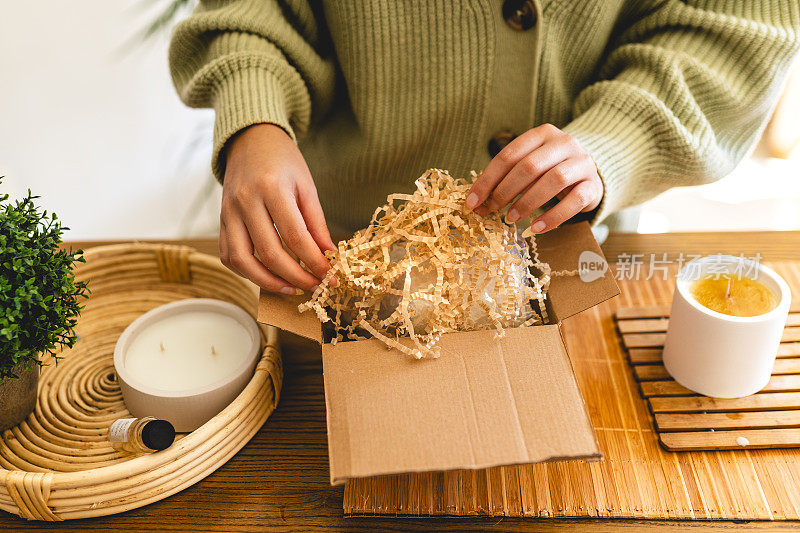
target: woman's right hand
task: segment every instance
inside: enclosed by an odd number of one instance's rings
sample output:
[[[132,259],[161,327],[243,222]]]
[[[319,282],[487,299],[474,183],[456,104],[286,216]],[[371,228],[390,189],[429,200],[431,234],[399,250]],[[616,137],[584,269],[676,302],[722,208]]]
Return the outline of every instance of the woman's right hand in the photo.
[[[219,244],[221,261],[226,267],[269,291],[287,294],[299,294],[304,290],[312,290],[321,282],[330,266],[322,251],[335,249],[329,233],[311,174],[299,149],[283,129],[272,124],[257,124],[242,131],[227,145],[227,161],[223,184]],[[284,248],[284,243],[309,270],[304,269]]]

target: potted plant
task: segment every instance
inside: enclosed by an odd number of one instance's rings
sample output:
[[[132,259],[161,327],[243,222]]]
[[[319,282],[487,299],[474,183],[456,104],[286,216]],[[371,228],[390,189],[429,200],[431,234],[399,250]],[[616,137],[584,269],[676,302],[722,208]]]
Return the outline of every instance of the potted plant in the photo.
[[[33,201],[37,198],[29,192],[26,197],[16,202],[9,200],[9,195],[0,194],[0,407],[0,431],[12,427],[26,418],[36,405],[39,369],[45,356],[50,355],[57,361],[62,348],[73,346],[77,338],[75,326],[82,307],[81,300],[86,294],[86,283],[76,281],[72,269],[74,262],[83,262],[82,251],[67,251],[59,248],[64,230],[56,215],[40,209]]]

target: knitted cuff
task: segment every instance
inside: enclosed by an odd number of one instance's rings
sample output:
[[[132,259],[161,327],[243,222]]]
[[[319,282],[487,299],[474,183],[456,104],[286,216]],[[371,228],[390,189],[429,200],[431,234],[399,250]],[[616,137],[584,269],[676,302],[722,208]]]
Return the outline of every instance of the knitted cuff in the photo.
[[[652,132],[648,132],[646,127],[631,119],[627,112],[610,105],[595,104],[563,128],[565,132],[576,138],[593,158],[604,186],[604,196],[591,221],[593,225],[599,223],[610,214],[645,200],[651,195],[637,199],[632,191],[638,190],[635,180],[644,176],[648,163],[657,152]]]
[[[290,123],[290,116],[287,108],[285,91],[279,75],[259,67],[253,67],[232,71],[217,82],[214,89],[214,101],[215,117],[212,169],[219,182],[223,180],[225,169],[225,158],[224,149],[226,144],[236,133],[249,126],[262,123],[274,124],[285,130],[290,137],[296,141],[295,132]]]

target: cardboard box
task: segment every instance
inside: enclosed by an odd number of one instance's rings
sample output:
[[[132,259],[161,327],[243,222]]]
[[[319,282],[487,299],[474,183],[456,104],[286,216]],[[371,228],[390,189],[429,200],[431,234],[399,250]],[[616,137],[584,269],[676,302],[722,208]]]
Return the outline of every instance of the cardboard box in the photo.
[[[578,458],[596,460],[602,457],[561,336],[560,321],[620,293],[587,223],[564,226],[537,237],[539,256],[555,270],[579,268],[579,261],[590,265],[595,276],[570,276],[553,278],[548,297],[553,324],[507,329],[505,337],[497,339],[493,330],[450,333],[441,338],[441,358],[415,360],[374,340],[340,342],[333,345],[324,340],[321,324],[313,312],[298,313],[297,306],[308,296],[290,297],[261,293],[258,320],[321,343],[326,404],[331,484],[340,484],[351,478],[400,473],[467,469]]]

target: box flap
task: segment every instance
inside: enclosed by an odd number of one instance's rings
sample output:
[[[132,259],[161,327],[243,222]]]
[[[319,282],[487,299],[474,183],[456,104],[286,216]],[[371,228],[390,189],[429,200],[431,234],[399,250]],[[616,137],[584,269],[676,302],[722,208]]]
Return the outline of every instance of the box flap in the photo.
[[[612,272],[587,222],[567,224],[536,237],[540,259],[550,265],[553,271],[566,270],[580,270],[579,275],[559,276],[552,279],[548,295],[551,308],[556,319],[560,321],[594,306],[621,293]]]
[[[258,322],[273,326],[322,343],[322,329],[320,321],[314,312],[310,311],[299,313],[298,306],[308,300],[308,295],[292,296],[286,296],[274,294],[262,290],[259,297]]]
[[[322,351],[327,416],[331,482],[337,484],[351,478],[397,473],[467,469],[575,458],[599,459],[601,455],[557,325],[509,329],[503,339],[495,339],[495,331],[475,331],[446,334],[441,339],[442,356],[437,359],[414,360],[396,350],[388,350],[375,340],[323,344]]]

